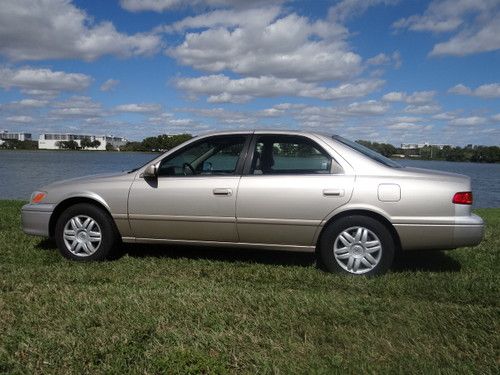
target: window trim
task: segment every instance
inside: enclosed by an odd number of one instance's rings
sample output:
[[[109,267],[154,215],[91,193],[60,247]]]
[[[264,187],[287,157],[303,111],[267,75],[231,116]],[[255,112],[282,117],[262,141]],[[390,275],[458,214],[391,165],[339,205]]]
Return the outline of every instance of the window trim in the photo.
[[[265,133],[260,133],[258,134],[253,134],[247,152],[247,156],[243,170],[243,176],[269,177],[272,176],[321,176],[344,175],[344,169],[340,163],[315,140],[307,136],[296,134]],[[251,169],[253,162],[257,140],[261,137],[270,137],[268,136],[288,138],[304,139],[312,143],[319,150],[323,153],[329,156],[331,161],[329,173],[285,173],[287,172],[272,174],[252,174]],[[343,169],[341,173],[332,173],[334,163]]]
[[[202,138],[190,143],[178,150],[164,157],[156,163],[158,171],[158,175],[157,178],[201,178],[226,177],[241,176],[243,171],[244,164],[248,154],[249,148],[251,141],[251,134],[228,134],[226,135],[215,135],[210,137],[206,137]],[[163,160],[173,158],[177,156],[188,148],[195,147],[199,144],[206,142],[212,139],[221,138],[237,138],[239,137],[245,138],[244,139],[243,147],[238,159],[234,172],[226,174],[216,174],[212,175],[208,174],[188,175],[159,175],[159,168]]]

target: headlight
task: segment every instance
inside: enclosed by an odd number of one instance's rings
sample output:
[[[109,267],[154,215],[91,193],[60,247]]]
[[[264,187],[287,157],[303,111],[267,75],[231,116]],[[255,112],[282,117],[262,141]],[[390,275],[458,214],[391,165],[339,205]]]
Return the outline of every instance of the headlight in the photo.
[[[46,192],[36,191],[34,192],[33,192],[30,199],[30,203],[35,204],[42,202],[45,198],[47,194]]]

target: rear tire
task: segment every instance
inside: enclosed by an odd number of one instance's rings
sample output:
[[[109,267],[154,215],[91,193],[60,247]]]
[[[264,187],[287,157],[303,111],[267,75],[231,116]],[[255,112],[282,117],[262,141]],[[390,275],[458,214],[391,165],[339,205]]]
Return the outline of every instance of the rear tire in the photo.
[[[391,234],[384,224],[370,217],[359,215],[351,215],[336,220],[327,227],[321,236],[319,250],[319,257],[322,265],[327,271],[346,274],[371,276],[385,274],[392,265],[395,251],[395,245]]]
[[[90,204],[84,203],[80,203],[69,207],[61,214],[57,221],[55,229],[55,240],[61,254],[66,258],[77,261],[96,261],[103,260],[109,257],[119,240],[119,236],[113,220],[107,212],[100,208]]]

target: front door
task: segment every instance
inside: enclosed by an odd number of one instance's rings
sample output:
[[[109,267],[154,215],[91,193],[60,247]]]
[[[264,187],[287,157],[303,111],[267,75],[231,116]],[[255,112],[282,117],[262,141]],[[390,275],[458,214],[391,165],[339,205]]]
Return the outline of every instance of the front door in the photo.
[[[135,238],[182,240],[235,242],[238,240],[235,215],[236,195],[243,161],[242,155],[249,137],[242,135],[208,137],[192,143],[171,155],[166,156],[158,165],[158,178],[151,180],[137,177],[131,188],[129,198],[129,220]]]

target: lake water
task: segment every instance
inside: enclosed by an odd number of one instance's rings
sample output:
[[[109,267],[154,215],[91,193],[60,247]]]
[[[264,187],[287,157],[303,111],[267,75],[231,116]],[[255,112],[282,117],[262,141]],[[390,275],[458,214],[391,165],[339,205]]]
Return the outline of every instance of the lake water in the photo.
[[[0,199],[21,199],[28,200],[32,191],[44,185],[58,180],[93,174],[129,170],[141,165],[154,158],[157,154],[147,153],[117,152],[27,151],[0,151]],[[434,161],[410,160],[400,160],[401,165],[414,167],[432,169],[464,174],[470,176],[472,180],[475,202],[473,207],[500,207],[500,164],[488,164]]]

